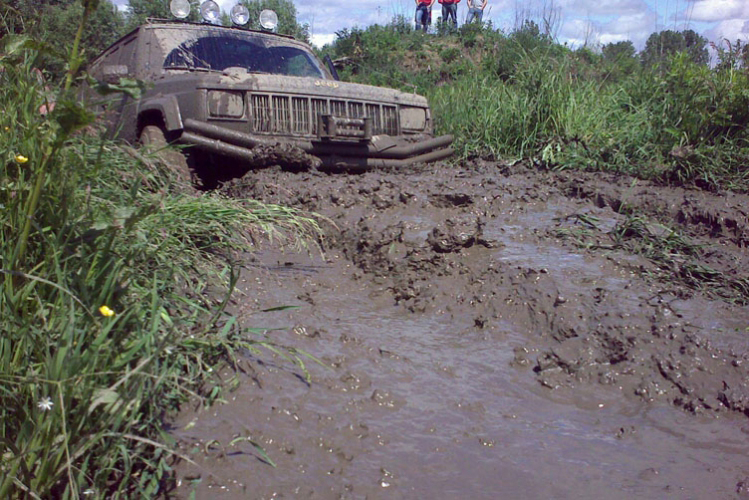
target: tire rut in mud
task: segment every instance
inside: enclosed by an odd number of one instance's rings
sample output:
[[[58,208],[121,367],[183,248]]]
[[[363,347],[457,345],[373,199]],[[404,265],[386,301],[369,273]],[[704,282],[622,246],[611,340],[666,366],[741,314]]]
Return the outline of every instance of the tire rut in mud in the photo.
[[[459,167],[443,165],[411,172],[371,172],[360,175],[327,175],[316,172],[292,173],[271,169],[253,172],[224,186],[223,192],[318,212],[334,222],[327,235],[329,250],[339,251],[357,267],[358,279],[370,280],[391,295],[394,303],[416,315],[451,314],[460,327],[496,332],[507,322],[524,334],[528,347],[516,350],[514,365],[530,368],[540,384],[553,390],[596,384],[648,401],[663,400],[695,413],[738,412],[749,416],[749,360],[740,326],[749,319],[745,308],[747,275],[745,195],[721,195],[662,187],[622,177],[574,173],[553,173],[486,163]],[[617,243],[611,236],[635,215],[656,228],[651,235],[661,236],[664,227],[675,228],[695,249],[693,256],[676,252],[661,262],[639,251],[643,245]],[[688,265],[726,278],[715,286],[702,288],[699,276],[690,283],[677,274]]]

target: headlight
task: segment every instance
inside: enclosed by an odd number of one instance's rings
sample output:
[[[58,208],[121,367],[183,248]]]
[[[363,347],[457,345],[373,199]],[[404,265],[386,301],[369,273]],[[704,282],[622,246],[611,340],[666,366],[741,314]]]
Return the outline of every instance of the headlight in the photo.
[[[265,29],[272,31],[276,29],[278,22],[278,17],[276,13],[272,10],[265,9],[261,12],[259,21],[261,26]]]
[[[206,22],[215,23],[220,20],[220,8],[217,3],[212,0],[207,0],[200,5],[201,16]]]
[[[233,23],[240,26],[246,24],[249,20],[249,13],[248,8],[241,4],[236,4],[238,5],[233,6],[230,12],[230,16]]]
[[[423,131],[426,127],[426,110],[423,108],[402,106],[400,109],[400,120],[401,128],[405,130],[416,131]]]
[[[209,116],[216,118],[231,118],[238,119],[243,117],[245,109],[244,102],[244,96],[243,92],[234,91],[210,90],[207,94],[207,100]]]
[[[170,5],[170,11],[176,18],[183,19],[188,17],[190,13],[190,4],[188,0],[171,0]]]

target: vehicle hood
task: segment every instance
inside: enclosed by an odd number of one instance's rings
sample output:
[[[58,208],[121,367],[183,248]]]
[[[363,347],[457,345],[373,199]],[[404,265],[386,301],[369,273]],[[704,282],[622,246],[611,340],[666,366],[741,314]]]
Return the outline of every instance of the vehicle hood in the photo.
[[[249,74],[238,71],[228,71],[218,74],[206,75],[198,88],[215,89],[240,90],[273,93],[296,94],[304,96],[362,100],[383,103],[423,107],[428,107],[427,98],[413,93],[408,93],[392,89],[360,84],[308,77],[297,77],[281,75]]]

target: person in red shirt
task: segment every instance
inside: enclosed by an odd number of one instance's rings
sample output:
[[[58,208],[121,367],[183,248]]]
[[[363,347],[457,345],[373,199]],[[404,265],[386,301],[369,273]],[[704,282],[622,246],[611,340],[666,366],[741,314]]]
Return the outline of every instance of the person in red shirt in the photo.
[[[451,22],[456,29],[458,25],[457,18],[457,6],[460,0],[439,0],[439,2],[442,6],[442,22]]]
[[[417,31],[421,29],[425,32],[427,32],[429,24],[431,23],[431,8],[435,0],[415,0],[416,6],[415,22]]]

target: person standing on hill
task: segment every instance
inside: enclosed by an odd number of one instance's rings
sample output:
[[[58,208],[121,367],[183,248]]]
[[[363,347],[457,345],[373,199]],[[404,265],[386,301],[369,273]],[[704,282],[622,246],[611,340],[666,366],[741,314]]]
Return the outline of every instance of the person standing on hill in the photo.
[[[439,2],[442,6],[442,22],[446,23],[451,21],[454,27],[457,28],[458,25],[457,20],[457,6],[460,0],[439,0]]]
[[[488,3],[488,0],[467,0],[467,5],[469,9],[468,15],[466,23],[476,22],[480,24],[482,23],[483,12],[486,7]]]
[[[416,12],[415,16],[416,30],[422,30],[426,33],[431,22],[431,8],[435,0],[415,0],[416,6]]]

